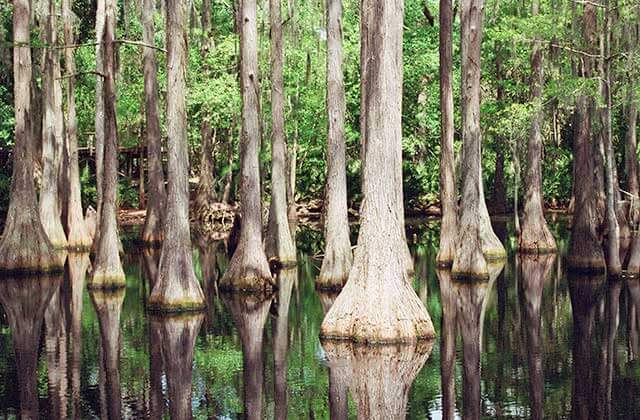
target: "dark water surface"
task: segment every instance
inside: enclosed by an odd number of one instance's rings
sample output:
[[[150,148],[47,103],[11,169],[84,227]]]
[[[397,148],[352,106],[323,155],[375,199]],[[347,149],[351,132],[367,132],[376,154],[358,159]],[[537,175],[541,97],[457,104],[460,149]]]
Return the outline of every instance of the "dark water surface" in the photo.
[[[300,263],[296,270],[283,271],[277,295],[244,298],[219,296],[214,283],[228,265],[222,243],[203,248],[194,244],[197,273],[203,282],[209,305],[204,315],[163,318],[146,315],[145,304],[158,255],[131,247],[124,258],[127,289],[113,293],[88,292],[84,282],[89,263],[87,255],[69,255],[65,277],[0,279],[0,418],[12,418],[21,414],[51,418],[186,418],[191,410],[194,418],[273,418],[308,419],[355,418],[359,409],[365,418],[434,418],[640,418],[640,280],[610,282],[603,277],[567,276],[562,257],[521,257],[510,251],[507,262],[493,267],[489,283],[459,283],[434,267],[438,225],[425,223],[408,227],[416,266],[415,289],[431,314],[438,336],[434,342],[418,346],[363,348],[347,345],[321,345],[318,335],[323,314],[336,296],[317,294],[313,283],[321,261],[313,257],[322,251],[318,231],[299,232]],[[562,250],[566,247],[567,231],[557,222],[554,226]],[[496,223],[496,230],[505,239],[506,226]],[[505,241],[512,249],[513,239]]]

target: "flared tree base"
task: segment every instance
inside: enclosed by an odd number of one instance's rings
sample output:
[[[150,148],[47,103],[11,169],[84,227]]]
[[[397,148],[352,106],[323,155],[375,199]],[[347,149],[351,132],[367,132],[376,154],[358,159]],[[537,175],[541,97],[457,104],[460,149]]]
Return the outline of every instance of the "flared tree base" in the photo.
[[[317,290],[326,291],[341,291],[348,279],[353,259],[350,245],[346,244],[342,252],[336,252],[330,248],[326,249],[320,272],[315,281],[315,286]]]
[[[0,241],[0,272],[16,275],[23,275],[45,273],[58,273],[63,271],[64,261],[58,254],[46,235],[39,222],[30,218],[17,220],[8,218],[4,233]]]
[[[529,215],[525,214],[521,232],[518,241],[518,252],[524,254],[549,254],[557,252],[557,247],[555,239],[548,227],[544,216],[538,211],[532,210]]]
[[[117,268],[105,269],[97,267],[93,272],[91,277],[87,285],[87,288],[95,290],[115,290],[123,288],[126,286],[126,279],[125,274],[122,268],[116,269]]]
[[[389,270],[387,264],[371,264],[365,269],[354,268],[346,285],[327,314],[322,324],[320,335],[325,340],[347,340],[359,343],[382,344],[411,343],[424,339],[431,339],[435,337],[435,331],[430,317],[426,309],[401,272],[394,277],[393,269]],[[396,268],[400,269],[402,261],[397,261]]]
[[[271,273],[269,265],[265,255],[260,246],[253,246],[248,250],[245,244],[241,243],[236,250],[231,260],[228,268],[220,281],[219,289],[223,291],[232,292],[244,292],[249,293],[272,292],[276,287],[276,283]]]

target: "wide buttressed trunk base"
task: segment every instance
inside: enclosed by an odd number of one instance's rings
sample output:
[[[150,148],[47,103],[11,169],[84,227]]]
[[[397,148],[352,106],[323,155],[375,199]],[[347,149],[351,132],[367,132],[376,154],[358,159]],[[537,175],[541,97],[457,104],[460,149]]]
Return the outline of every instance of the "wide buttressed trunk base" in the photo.
[[[525,215],[525,220],[522,226],[522,230],[518,239],[518,250],[520,253],[531,254],[548,254],[557,252],[557,247],[556,242],[542,214],[538,214],[535,216],[531,215],[529,220],[526,219],[528,215]]]
[[[327,291],[338,291],[342,289],[348,280],[350,268],[352,267],[353,257],[348,237],[346,241],[335,241],[337,243],[327,244],[319,275],[315,281],[316,289]]]
[[[486,206],[486,204],[481,204],[486,214],[483,218],[481,215],[480,226],[480,236],[483,255],[487,261],[493,261],[505,259],[507,254],[503,245],[493,230]],[[484,203],[484,197],[480,200]]]
[[[438,252],[436,256],[436,266],[439,268],[451,268],[453,264],[455,258],[456,246],[456,240],[457,232],[453,232],[451,233],[441,230],[440,237],[440,242]]]
[[[635,232],[633,238],[629,252],[630,254],[626,269],[626,274],[630,276],[635,277],[640,276],[640,232]]]
[[[264,242],[265,253],[269,261],[277,260],[282,267],[291,267],[297,264],[296,246],[291,237],[290,229],[284,207],[279,215],[274,214],[277,212],[272,204],[270,210],[269,220]]]
[[[142,242],[148,246],[157,247],[161,246],[163,240],[162,217],[159,210],[153,205],[148,211],[146,216],[141,238]]]
[[[458,280],[489,280],[489,275],[488,265],[481,248],[478,229],[476,225],[471,221],[465,223],[464,214],[461,222],[459,234],[459,243],[451,269],[452,273],[452,277]]]
[[[68,250],[71,252],[76,252],[81,253],[90,251],[92,246],[93,240],[82,217],[82,213],[80,211],[80,219],[70,224],[68,238]]]
[[[357,418],[369,420],[376,419],[395,419],[404,418],[407,413],[407,405],[411,386],[430,355],[434,340],[424,341],[411,345],[364,346],[351,343],[329,341],[321,342],[331,369],[340,369],[349,382],[348,387],[357,408]]]
[[[260,243],[245,241],[241,240],[232,257],[227,270],[224,274],[220,281],[220,290],[225,291],[248,292],[271,292],[276,286],[275,279],[272,277],[270,269],[263,250]]]
[[[356,255],[353,268],[348,281],[334,304],[328,312],[322,324],[320,334],[324,339],[349,340],[359,343],[408,343],[435,337],[435,331],[430,317],[426,309],[409,283],[401,257],[397,256],[394,262],[368,255],[361,249],[360,256]]]
[[[158,277],[150,295],[148,300],[147,309],[151,312],[161,312],[165,313],[180,312],[201,311],[206,308],[204,294],[195,274],[192,263],[190,252],[183,252],[178,255],[172,250],[163,250],[158,271]]]
[[[56,251],[45,233],[37,216],[37,211],[21,211],[10,206],[3,235],[0,241],[0,271],[15,274],[29,274],[63,272],[64,261]]]
[[[590,232],[586,232],[576,226],[573,230],[569,247],[569,251],[566,258],[568,270],[572,272],[590,274],[600,274],[606,272],[606,265],[603,251],[601,246],[597,239]]]

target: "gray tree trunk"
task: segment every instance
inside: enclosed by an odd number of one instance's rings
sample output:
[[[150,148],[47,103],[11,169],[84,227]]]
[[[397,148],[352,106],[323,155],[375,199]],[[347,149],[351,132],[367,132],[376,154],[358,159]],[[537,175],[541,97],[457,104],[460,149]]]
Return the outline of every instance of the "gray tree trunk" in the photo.
[[[95,28],[97,44],[96,45],[96,71],[98,74],[96,78],[95,111],[95,156],[96,178],[96,200],[97,220],[100,220],[100,216],[102,209],[104,158],[105,131],[104,86],[103,88],[105,71],[104,66],[104,46],[103,42],[105,29],[106,13],[106,2],[109,0],[96,0],[96,24]],[[99,226],[94,236],[94,248],[97,248],[97,244],[99,239]]]
[[[183,0],[167,0],[166,12],[167,78],[167,104],[168,164],[168,197],[164,230],[164,238],[160,261],[158,278],[149,297],[148,309],[155,311],[187,311],[204,309],[205,305],[203,293],[194,271],[189,220],[188,147],[187,141],[186,94],[186,68],[188,57],[186,23],[186,6]]]
[[[439,250],[436,259],[438,265],[444,267],[450,266],[453,262],[455,254],[457,234],[457,198],[455,178],[454,131],[453,88],[452,84],[453,78],[453,54],[452,50],[453,28],[453,0],[440,0],[440,22],[439,45],[440,65],[439,69],[440,75],[440,106],[441,110],[440,147],[440,185],[441,221]]]
[[[146,217],[141,239],[147,243],[160,243],[163,238],[163,226],[165,218],[166,199],[165,182],[162,164],[162,141],[158,111],[158,94],[157,65],[154,48],[143,48],[143,55],[146,129],[147,163],[148,167],[149,192]],[[143,39],[146,45],[154,45],[154,26],[155,0],[144,0],[142,17],[143,31]]]
[[[520,232],[518,248],[522,252],[540,253],[555,252],[557,249],[554,238],[549,229],[544,217],[542,187],[542,177],[541,164],[543,144],[541,131],[543,122],[542,97],[542,88],[544,84],[544,75],[543,71],[544,61],[544,53],[540,40],[535,40],[531,57],[531,65],[532,71],[530,85],[530,96],[535,108],[531,123],[527,149],[527,170],[525,180],[525,196],[523,224]],[[539,12],[539,0],[534,0],[532,16],[537,16]]]
[[[98,240],[93,272],[88,287],[95,288],[112,288],[125,286],[125,277],[120,258],[119,251],[120,242],[118,237],[116,200],[118,177],[117,169],[118,161],[118,149],[116,115],[115,72],[115,29],[116,23],[115,0],[106,0],[105,7],[105,28],[103,37],[104,88],[103,96],[105,113],[104,126],[105,131],[103,184],[104,189],[97,233]]]
[[[327,174],[325,187],[324,216],[323,214],[325,246],[324,256],[319,276],[316,280],[316,286],[321,289],[341,289],[347,281],[353,258],[351,249],[347,199],[346,160],[345,130],[344,124],[346,105],[343,70],[342,35],[342,0],[327,0],[327,109],[328,119],[327,160]]]
[[[367,46],[363,78],[366,87],[365,98],[363,138],[366,138],[363,177],[363,202],[361,206],[361,225],[352,268],[346,285],[322,323],[321,336],[327,338],[351,339],[361,342],[384,343],[414,341],[421,338],[432,338],[435,334],[429,314],[410,285],[406,261],[403,251],[405,247],[402,193],[402,147],[401,143],[402,73],[403,0],[363,0],[361,20],[363,24],[362,44]]]
[[[286,163],[285,125],[284,108],[284,86],[283,73],[284,51],[280,0],[270,0],[271,40],[271,74],[272,80],[271,89],[272,125],[271,141],[272,140],[271,200],[267,228],[265,236],[265,251],[268,259],[276,259],[284,266],[294,265],[296,261],[296,249],[287,218]]]
[[[289,346],[289,312],[292,292],[294,284],[296,284],[298,279],[298,271],[297,267],[281,270],[278,274],[277,311],[276,317],[272,324],[273,349],[274,367],[274,389],[275,413],[274,418],[277,420],[286,420],[288,417],[288,375],[287,362]]]
[[[33,139],[31,135],[31,122],[34,118],[31,109],[31,95],[30,90],[32,74],[29,20],[30,22],[30,2],[26,0],[14,0],[13,5],[13,41],[17,44],[13,49],[14,98],[15,118],[15,144],[13,156],[13,168],[9,206],[2,236],[0,240],[0,269],[8,271],[39,272],[54,271],[61,268],[62,263],[54,253],[54,249],[45,232],[39,215],[33,176]]]
[[[47,4],[48,15],[45,27],[45,41],[47,45],[45,55],[43,77],[43,92],[44,100],[42,140],[42,154],[43,170],[39,206],[40,217],[45,231],[54,247],[63,249],[68,245],[61,218],[59,173],[62,155],[61,150],[64,134],[62,128],[62,121],[57,120],[62,109],[59,74],[59,50],[55,48],[57,44],[57,13],[55,1],[49,0]]]
[[[221,289],[253,291],[270,290],[274,285],[274,280],[271,275],[266,255],[262,245],[262,208],[260,194],[260,177],[259,154],[261,132],[260,128],[258,64],[257,55],[258,36],[257,25],[256,0],[243,0],[241,6],[241,91],[243,99],[242,116],[242,133],[240,143],[241,172],[240,177],[240,201],[242,216],[242,222],[239,242],[220,284]]]
[[[70,250],[81,251],[86,251],[90,249],[92,243],[92,239],[84,219],[81,195],[81,188],[78,155],[78,127],[75,98],[75,78],[71,76],[76,73],[74,50],[70,48],[65,48],[65,72],[68,77],[67,82],[66,134],[66,180],[67,198],[66,207],[68,243]],[[75,33],[74,29],[75,15],[71,11],[71,0],[62,0],[62,16],[64,24],[64,41],[67,46],[75,43]]]
[[[462,213],[460,217],[458,229],[458,244],[452,268],[453,277],[488,278],[488,267],[485,259],[481,224],[485,220],[483,206],[485,210],[481,172],[481,149],[480,110],[480,51],[482,35],[482,28],[483,0],[461,0],[461,11],[462,101],[462,136],[463,140],[462,179]]]

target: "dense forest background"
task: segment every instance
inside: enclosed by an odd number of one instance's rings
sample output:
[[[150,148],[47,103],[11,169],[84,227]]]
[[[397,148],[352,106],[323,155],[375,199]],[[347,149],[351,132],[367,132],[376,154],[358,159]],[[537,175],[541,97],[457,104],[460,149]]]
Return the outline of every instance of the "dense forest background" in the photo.
[[[539,15],[533,16],[527,2],[490,0],[485,5],[485,25],[482,49],[482,84],[483,174],[489,207],[499,211],[517,195],[522,195],[520,161],[524,162],[531,115],[541,107],[544,112],[543,195],[546,206],[556,207],[568,205],[572,195],[572,117],[577,96],[586,92],[603,104],[599,89],[600,78],[575,77],[574,66],[589,53],[580,44],[580,1],[543,0]],[[187,97],[191,174],[197,177],[203,134],[215,136],[213,159],[217,191],[222,194],[227,173],[237,174],[241,98],[238,80],[239,39],[235,23],[236,6],[232,0],[190,0],[188,87]],[[325,107],[326,85],[326,34],[324,1],[283,1],[285,60],[284,64],[286,135],[290,157],[296,157],[296,196],[299,201],[321,198],[324,188],[327,124]],[[440,130],[438,64],[438,3],[433,1],[405,0],[403,120],[404,186],[407,207],[419,208],[438,201]],[[612,104],[613,138],[619,173],[624,173],[625,134],[629,131],[627,113],[633,97],[640,97],[640,56],[637,43],[640,6],[617,0],[607,9],[612,15]],[[346,125],[348,194],[351,206],[359,202],[360,177],[359,116],[360,111],[359,44],[359,1],[345,0],[343,21],[344,71],[347,106]],[[117,43],[117,116],[120,147],[144,146],[144,109],[142,47],[133,43]],[[80,148],[93,145],[95,106],[95,0],[75,0],[72,6],[76,17],[78,46],[74,48],[77,65],[76,86]],[[9,152],[13,143],[13,102],[11,5],[4,2],[0,7],[0,146],[4,150],[0,183],[0,204],[6,209],[11,171]],[[270,131],[269,10],[267,1],[258,1],[262,139],[261,158],[265,191],[269,190]],[[117,40],[136,41],[142,40],[141,1],[119,0],[118,7]],[[530,101],[531,52],[533,39],[541,39],[545,55],[542,101]],[[36,74],[42,62],[46,9],[45,1],[33,0],[34,22],[31,39]],[[460,150],[460,96],[459,15],[454,20],[454,83],[456,151]],[[123,169],[122,155],[119,200],[122,207],[139,207],[138,176]],[[95,173],[91,159],[80,161],[84,205],[95,203]],[[155,45],[164,46],[165,38],[161,1],[157,6]],[[158,66],[161,103],[166,97],[166,67]],[[163,108],[161,104],[160,121],[166,136]],[[229,141],[233,146],[234,159],[228,160]],[[208,122],[212,128],[210,135],[203,128]],[[165,53],[157,51],[161,63]]]

